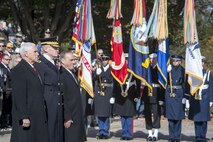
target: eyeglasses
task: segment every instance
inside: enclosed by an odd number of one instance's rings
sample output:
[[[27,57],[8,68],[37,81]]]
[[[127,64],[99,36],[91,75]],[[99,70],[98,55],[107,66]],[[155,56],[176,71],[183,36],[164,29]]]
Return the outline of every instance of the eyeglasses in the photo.
[[[9,61],[11,60],[8,58],[3,58],[4,60]]]
[[[5,45],[0,45],[0,47],[5,47]]]

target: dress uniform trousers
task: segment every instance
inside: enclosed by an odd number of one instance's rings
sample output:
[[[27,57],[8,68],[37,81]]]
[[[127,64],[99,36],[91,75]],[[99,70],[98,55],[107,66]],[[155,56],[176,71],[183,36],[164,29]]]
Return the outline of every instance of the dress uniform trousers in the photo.
[[[131,116],[121,116],[122,131],[122,137],[131,138],[133,137],[133,117]]]
[[[207,126],[207,121],[202,121],[204,122],[201,121],[199,122],[194,122],[195,130],[195,140],[198,141],[196,140],[201,141],[203,140],[204,142],[206,140]]]
[[[179,141],[181,138],[181,132],[182,120],[173,120],[169,119],[168,122],[169,120],[169,138],[171,141],[176,140],[174,141]]]
[[[152,130],[152,128],[159,129],[160,127],[160,108],[157,103],[145,103],[144,105],[145,109],[143,110],[145,110],[145,114],[146,128],[148,130]],[[153,121],[152,118],[152,113],[153,115]]]
[[[110,124],[109,117],[98,117],[98,121],[99,131],[99,135],[109,136],[109,132]]]

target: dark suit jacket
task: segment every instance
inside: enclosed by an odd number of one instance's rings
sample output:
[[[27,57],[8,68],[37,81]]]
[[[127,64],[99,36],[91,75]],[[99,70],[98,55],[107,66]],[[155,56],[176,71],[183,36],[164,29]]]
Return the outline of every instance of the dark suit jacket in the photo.
[[[23,60],[12,70],[11,74],[13,93],[12,91],[13,105],[12,111],[13,121],[13,127],[11,137],[11,142],[48,142],[48,136],[47,125],[45,107],[43,93],[42,85],[41,81],[38,76],[38,75],[28,63],[24,60]],[[31,124],[29,128],[23,128],[22,125],[22,119],[26,119],[27,118],[29,119]]]
[[[63,94],[64,100],[64,119],[65,121],[69,120],[73,120],[74,123],[69,128],[65,128],[65,142],[81,142],[86,140],[86,137],[83,116],[83,110],[82,106],[80,88],[79,83],[75,81],[75,80],[69,71],[62,67],[61,69],[60,76],[61,86],[61,90]]]
[[[35,64],[35,65],[38,69],[38,71],[42,73],[43,82],[44,92],[44,96],[47,107],[48,128],[49,132],[50,140],[52,142],[59,142],[63,141],[63,123],[62,104],[62,97],[60,93],[59,80],[59,72],[55,65],[54,65],[44,57],[42,55],[41,57],[41,61],[39,64]]]

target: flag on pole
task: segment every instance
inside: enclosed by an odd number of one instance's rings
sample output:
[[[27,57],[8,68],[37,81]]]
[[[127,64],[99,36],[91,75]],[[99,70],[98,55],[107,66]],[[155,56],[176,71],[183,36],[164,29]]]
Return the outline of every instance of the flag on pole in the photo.
[[[79,74],[80,84],[87,92],[92,98],[94,96],[93,91],[92,79],[91,66],[91,47],[96,41],[94,29],[93,20],[91,10],[91,0],[78,0],[76,4],[76,16],[74,20],[75,26],[73,30],[73,34],[72,38],[76,43],[76,49],[81,51],[78,52],[81,57],[81,67],[82,67]]]
[[[150,62],[149,55],[149,48],[146,43],[146,40],[143,39],[143,34],[144,36],[147,27],[146,22],[145,15],[146,17],[146,12],[145,1],[137,0],[135,0],[135,4],[139,4],[139,6],[135,6],[134,14],[132,20],[133,21],[135,21],[131,23],[133,24],[130,34],[129,56],[128,61],[128,71],[134,75],[137,78],[144,82],[148,88],[152,91],[151,78]],[[136,16],[136,15],[140,15],[141,16]],[[141,18],[142,16],[142,20]]]
[[[157,61],[158,73],[158,81],[164,89],[165,87],[166,89],[167,80],[168,76],[167,69],[167,65],[169,61],[169,48],[168,39],[164,39],[166,40],[159,41],[158,44],[158,51],[157,55],[158,53],[157,59],[158,57]]]
[[[203,82],[202,62],[199,44],[198,39],[198,37],[196,25],[196,21],[194,5],[194,0],[185,0],[184,19],[184,43],[186,44],[186,48],[185,67],[185,71],[188,76],[188,82],[190,86],[190,92],[193,96],[196,93],[202,84]]]
[[[82,54],[81,58],[82,66],[81,65],[82,69],[81,72],[82,70],[81,84],[80,82],[81,87],[83,87],[91,97],[94,97],[93,91],[92,80],[92,75],[91,58],[91,50],[90,41],[86,41],[88,42],[84,42],[84,44],[82,46]]]
[[[138,38],[142,36],[140,35],[143,34],[142,27],[142,26],[137,27],[133,26],[130,33],[130,43],[129,48],[128,65],[128,71],[134,75],[137,78],[144,82],[149,89],[152,90],[151,79],[150,61],[149,56],[149,48],[148,46],[144,44],[145,45],[135,44],[138,43]]]
[[[123,49],[122,32],[121,26],[120,19],[116,20],[114,20],[114,22],[111,41],[112,59],[112,65],[111,63],[112,69],[111,73],[115,80],[120,84],[124,84],[128,75],[127,68],[127,64],[124,55]]]

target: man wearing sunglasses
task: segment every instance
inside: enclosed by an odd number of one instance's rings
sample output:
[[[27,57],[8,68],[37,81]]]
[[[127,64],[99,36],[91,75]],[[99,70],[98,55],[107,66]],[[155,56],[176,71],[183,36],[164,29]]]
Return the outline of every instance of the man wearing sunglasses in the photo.
[[[11,90],[11,85],[10,70],[8,65],[10,61],[10,59],[9,55],[5,54],[2,54],[2,61],[0,63],[0,80],[1,94],[0,96],[3,95],[2,106],[2,113],[0,119],[0,128],[5,129],[11,128],[12,122],[11,123],[12,119],[11,112],[12,107]]]

